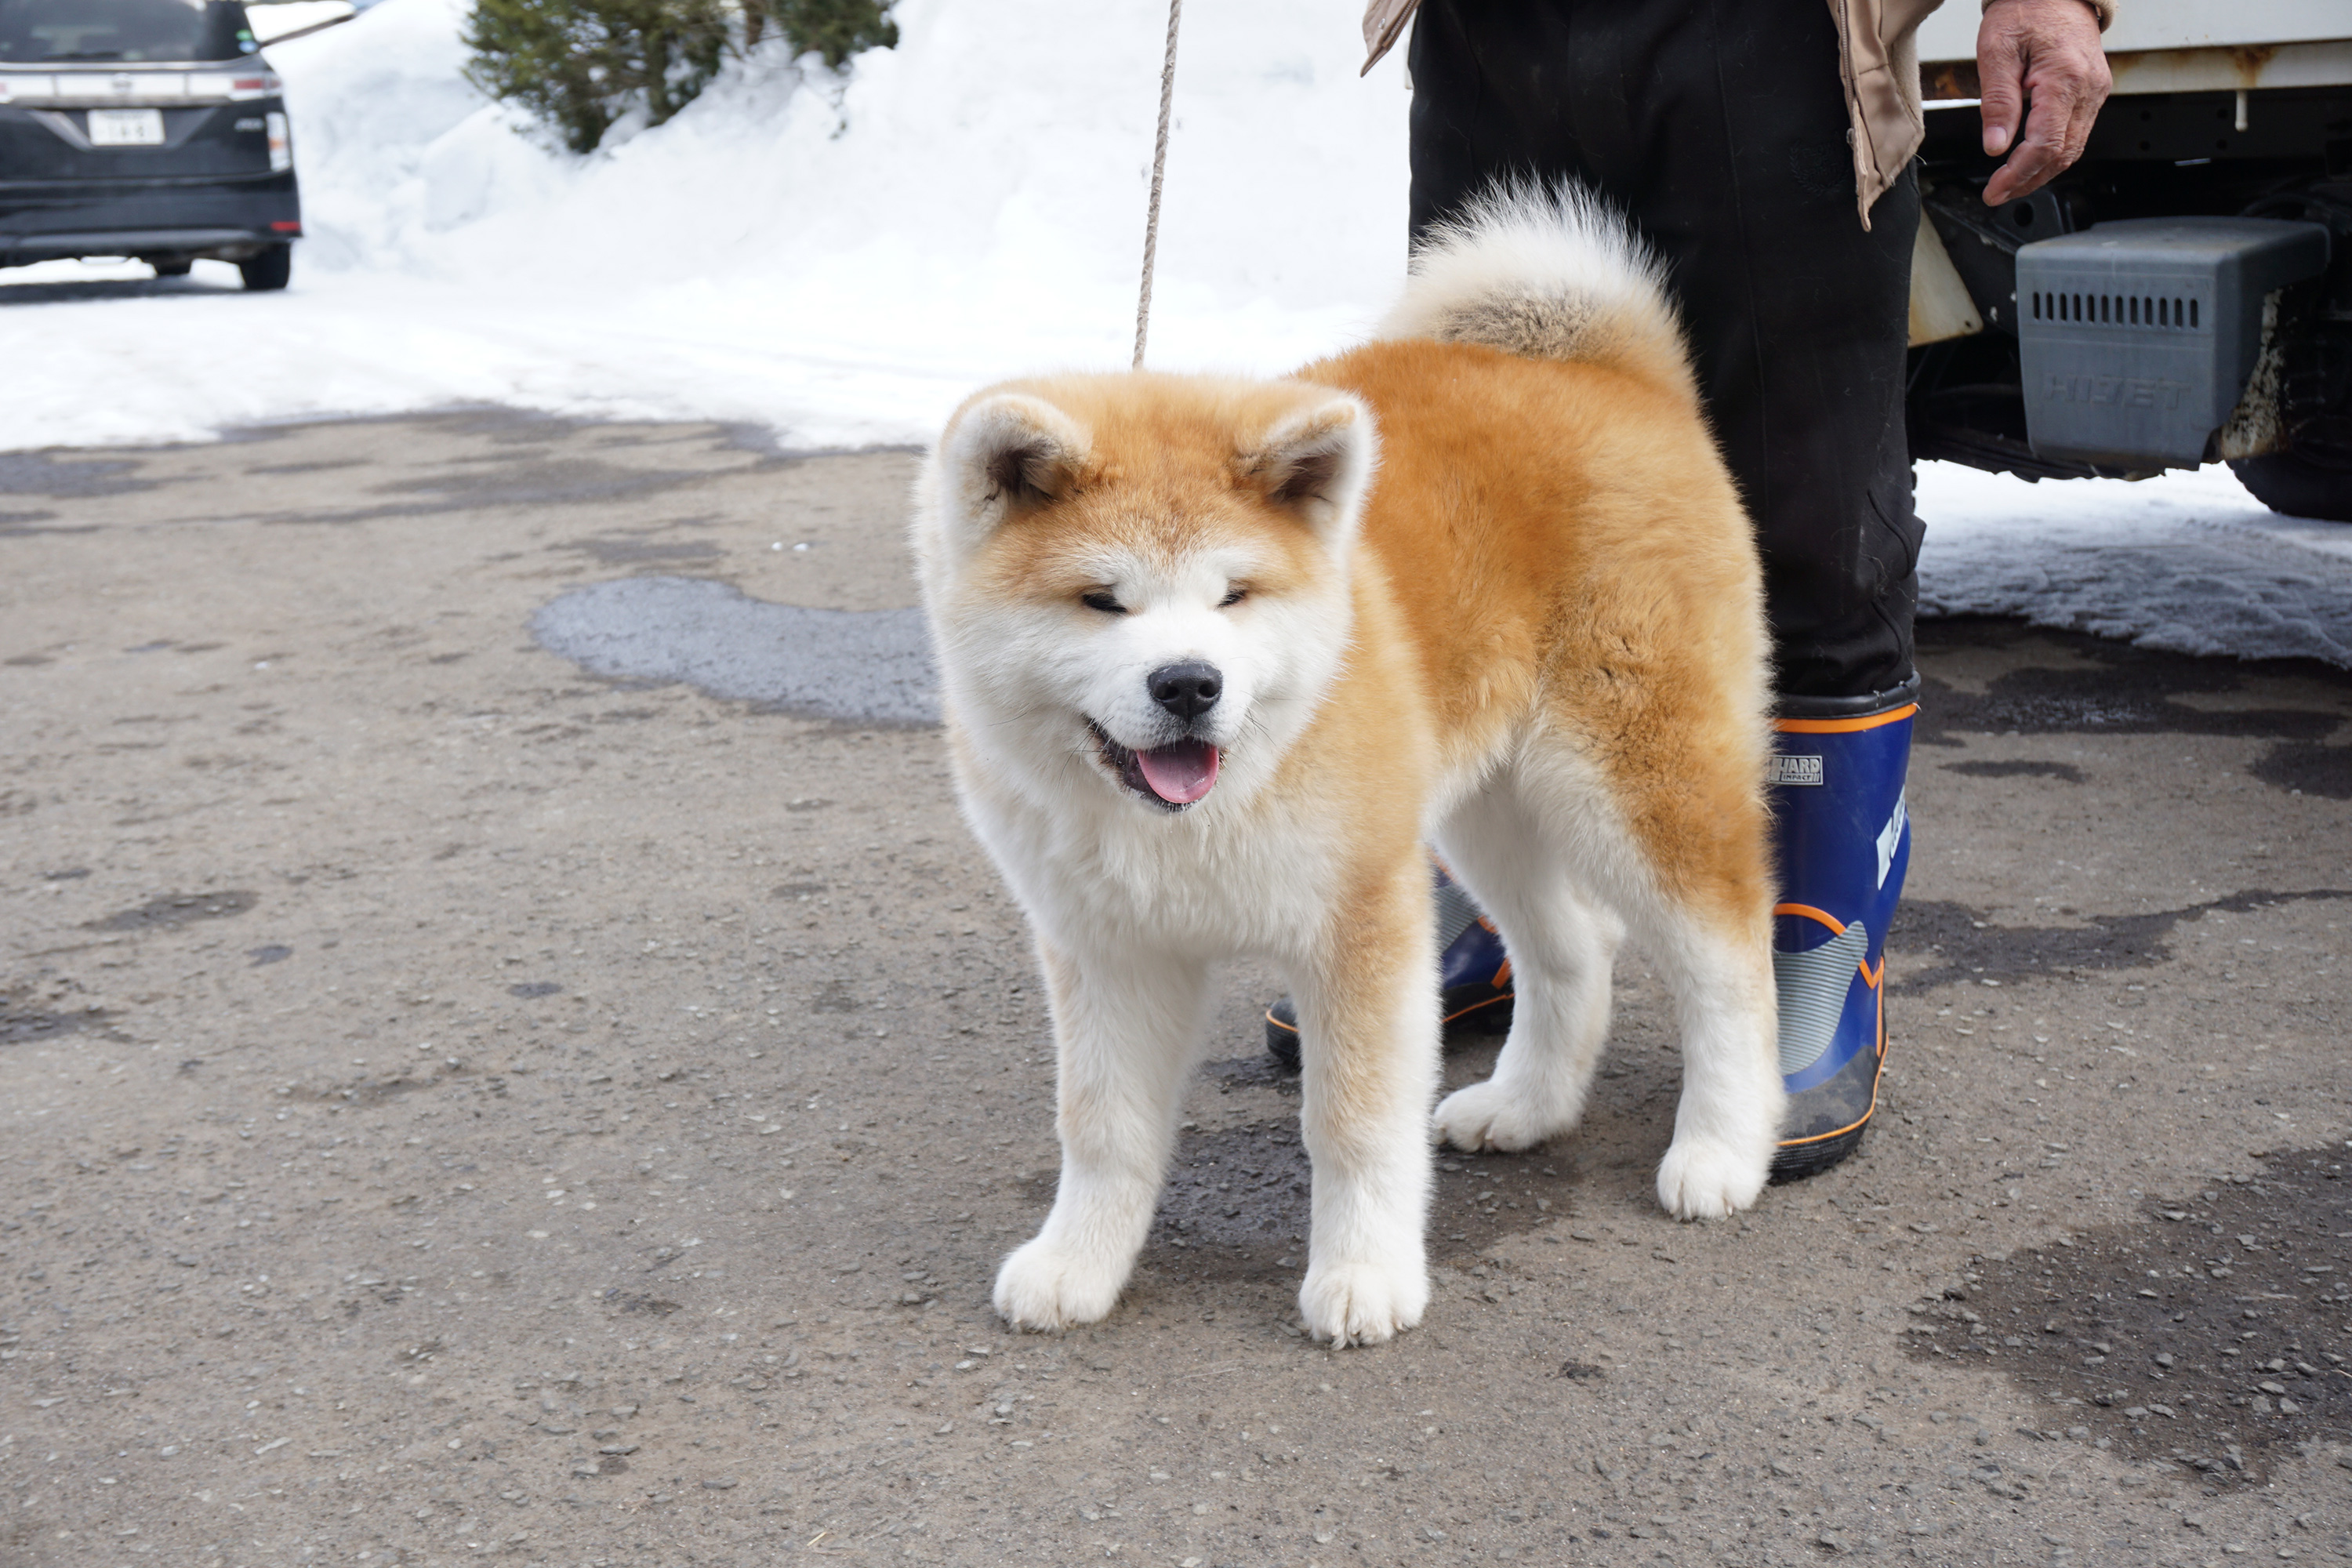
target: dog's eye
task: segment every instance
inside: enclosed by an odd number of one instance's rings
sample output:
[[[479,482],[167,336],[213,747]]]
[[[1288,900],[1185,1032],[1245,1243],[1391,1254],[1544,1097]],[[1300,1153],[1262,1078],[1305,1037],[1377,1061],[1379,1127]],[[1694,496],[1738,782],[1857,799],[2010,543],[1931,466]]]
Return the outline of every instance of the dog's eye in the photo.
[[[1087,607],[1105,614],[1122,615],[1127,612],[1114,595],[1108,592],[1097,591],[1082,595],[1082,602]]]
[[[1218,607],[1223,608],[1233,606],[1244,601],[1249,591],[1244,585],[1234,585],[1221,601]]]

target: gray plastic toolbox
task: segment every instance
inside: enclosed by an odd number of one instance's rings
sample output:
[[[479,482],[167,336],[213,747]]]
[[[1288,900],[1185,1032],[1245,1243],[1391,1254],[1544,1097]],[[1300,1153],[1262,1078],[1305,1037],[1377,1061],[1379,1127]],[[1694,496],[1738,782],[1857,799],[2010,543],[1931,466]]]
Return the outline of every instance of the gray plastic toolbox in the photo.
[[[2319,225],[2253,218],[2185,217],[2116,221],[2018,248],[2016,303],[2030,441],[2039,455],[2136,468],[2198,465],[2212,433],[2229,420],[2260,353],[2264,296],[2326,269],[2329,232]]]

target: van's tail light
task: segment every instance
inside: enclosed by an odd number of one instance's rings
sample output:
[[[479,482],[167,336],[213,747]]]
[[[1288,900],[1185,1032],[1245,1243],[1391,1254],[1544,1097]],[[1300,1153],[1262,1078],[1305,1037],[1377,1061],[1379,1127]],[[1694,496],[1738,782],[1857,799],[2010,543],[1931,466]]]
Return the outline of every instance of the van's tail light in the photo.
[[[239,101],[278,96],[282,92],[282,79],[274,73],[265,72],[257,75],[238,76],[227,73],[192,73],[184,79],[185,95],[194,100]]]
[[[293,162],[288,117],[282,112],[271,112],[267,115],[267,129],[269,165],[272,172],[283,172],[290,168]]]

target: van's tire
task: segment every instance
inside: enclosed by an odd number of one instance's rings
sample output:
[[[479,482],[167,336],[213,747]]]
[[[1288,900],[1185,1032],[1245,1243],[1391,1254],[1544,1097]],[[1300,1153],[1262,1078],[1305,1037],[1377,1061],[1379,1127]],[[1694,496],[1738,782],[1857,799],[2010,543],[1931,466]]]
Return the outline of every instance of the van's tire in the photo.
[[[2319,455],[2296,451],[2231,460],[2230,466],[2246,489],[2273,511],[2298,517],[2352,523],[2352,454],[2329,450]]]
[[[191,258],[151,259],[149,263],[157,278],[184,277],[190,273],[193,263]]]
[[[284,289],[290,279],[291,246],[288,243],[268,246],[251,258],[237,263],[244,289],[249,291],[262,291]]]

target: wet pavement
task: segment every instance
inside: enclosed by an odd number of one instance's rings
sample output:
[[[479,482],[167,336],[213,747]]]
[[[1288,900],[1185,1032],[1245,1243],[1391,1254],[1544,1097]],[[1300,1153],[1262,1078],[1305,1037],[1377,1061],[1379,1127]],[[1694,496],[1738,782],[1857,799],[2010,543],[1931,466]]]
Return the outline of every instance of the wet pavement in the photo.
[[[847,611],[771,604],[750,597],[724,583],[671,575],[621,579],[573,590],[550,602],[532,617],[531,631],[541,646],[595,675],[615,679],[691,685],[707,694],[807,716],[886,725],[938,724],[939,704],[923,618],[919,609]],[[635,557],[674,560],[678,546]]]
[[[927,700],[901,533],[911,454],[787,455],[724,426],[592,426],[491,410],[257,431],[220,446],[0,458],[0,1563],[62,1564],[902,1563],[2193,1563],[2352,1557],[2352,1204],[2343,1200],[2352,989],[2352,677],[2324,667],[2189,659],[1985,620],[1927,626],[1912,891],[1892,942],[1894,1049],[1879,1122],[1858,1158],[1724,1225],[1676,1226],[1649,1194],[1677,1089],[1664,995],[1633,952],[1586,1128],[1529,1154],[1441,1160],[1430,1319],[1391,1347],[1335,1354],[1302,1342],[1292,1313],[1307,1213],[1295,1086],[1265,1061],[1255,1011],[1280,976],[1234,965],[1137,1283],[1108,1322],[1057,1340],[1004,1334],[986,1309],[994,1261],[1041,1219],[1055,1178],[1048,1039],[1022,923],[957,818]],[[1448,1081],[1483,1072],[1495,1042],[1466,1039]]]
[[[1912,1328],[1914,1358],[1982,1356],[2067,1412],[2063,1424],[2023,1433],[2055,1442],[2082,1426],[2137,1458],[2167,1457],[2218,1480],[2253,1484],[2268,1479],[2273,1465],[2305,1441],[2352,1437],[2352,1192],[2345,1181],[2346,1150],[2275,1152],[2247,1173],[2215,1174],[2209,1188],[2152,1202],[2131,1220],[1998,1259],[1979,1259]]]

